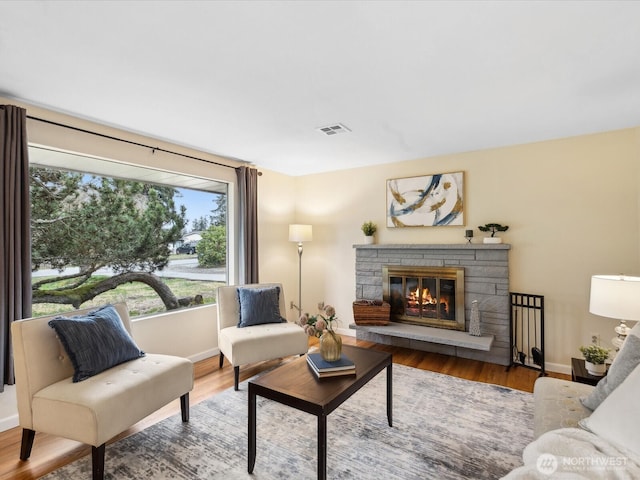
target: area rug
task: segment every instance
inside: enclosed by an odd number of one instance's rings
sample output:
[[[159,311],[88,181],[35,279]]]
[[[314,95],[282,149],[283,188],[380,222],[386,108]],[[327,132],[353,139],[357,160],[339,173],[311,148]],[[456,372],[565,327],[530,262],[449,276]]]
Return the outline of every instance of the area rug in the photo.
[[[521,451],[533,438],[533,400],[531,394],[490,384],[480,383],[400,365],[393,365],[393,427],[388,426],[386,415],[386,373],[382,372],[328,417],[327,475],[331,479],[393,480],[430,479],[497,479],[521,464]],[[106,446],[105,479],[249,479],[317,479],[316,464],[316,417],[259,397],[257,411],[257,457],[253,475],[247,474],[247,382],[242,382],[239,391],[227,390],[191,408],[190,422],[184,425],[176,415],[116,443]],[[87,456],[44,477],[48,480],[91,479],[91,459]]]

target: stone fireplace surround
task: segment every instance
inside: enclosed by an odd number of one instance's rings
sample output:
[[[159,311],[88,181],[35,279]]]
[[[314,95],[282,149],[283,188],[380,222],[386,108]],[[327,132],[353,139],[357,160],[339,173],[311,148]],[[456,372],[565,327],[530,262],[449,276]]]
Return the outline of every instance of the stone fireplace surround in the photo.
[[[465,272],[465,302],[466,332],[468,328],[472,300],[478,300],[480,312],[482,337],[474,337],[465,332],[458,332],[430,327],[392,323],[386,326],[368,327],[352,325],[356,330],[356,338],[364,340],[473,359],[509,366],[511,361],[509,303],[509,264],[508,255],[510,244],[445,244],[441,245],[419,244],[397,244],[375,245],[354,245],[356,252],[356,299],[382,300],[383,296],[383,267],[391,265],[445,267],[463,267]]]

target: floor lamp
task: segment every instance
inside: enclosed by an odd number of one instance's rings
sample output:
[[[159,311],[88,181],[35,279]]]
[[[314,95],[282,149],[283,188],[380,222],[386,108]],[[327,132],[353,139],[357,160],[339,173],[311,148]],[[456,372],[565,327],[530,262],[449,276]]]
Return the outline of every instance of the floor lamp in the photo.
[[[291,301],[291,309],[296,308],[300,314],[302,314],[301,295],[301,271],[303,247],[303,242],[308,242],[312,240],[312,225],[292,224],[289,227],[289,241],[293,242],[297,242],[298,246],[299,268],[299,296],[297,306]]]
[[[590,304],[589,311],[594,314],[606,317],[618,319],[621,323],[615,328],[616,336],[611,341],[618,352],[630,330],[626,324],[627,320],[640,321],[640,277],[620,275],[593,275],[591,281]]]

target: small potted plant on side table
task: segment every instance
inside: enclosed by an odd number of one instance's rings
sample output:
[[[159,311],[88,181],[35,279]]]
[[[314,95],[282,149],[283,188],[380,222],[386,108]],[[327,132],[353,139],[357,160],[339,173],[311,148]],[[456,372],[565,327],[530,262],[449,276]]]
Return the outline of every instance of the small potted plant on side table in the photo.
[[[582,346],[579,348],[585,359],[585,366],[589,374],[596,376],[603,376],[606,372],[606,366],[605,362],[609,357],[609,350],[598,345],[592,344],[594,345]]]

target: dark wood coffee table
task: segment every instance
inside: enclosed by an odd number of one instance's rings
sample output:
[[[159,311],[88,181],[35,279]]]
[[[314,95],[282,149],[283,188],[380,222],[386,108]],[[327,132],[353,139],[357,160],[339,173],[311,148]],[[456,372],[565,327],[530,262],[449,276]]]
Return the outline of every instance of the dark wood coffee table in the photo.
[[[318,379],[308,366],[306,356],[301,357],[259,377],[254,380],[249,381],[248,388],[249,397],[248,402],[248,472],[253,473],[256,457],[256,399],[258,395],[317,416],[317,432],[318,454],[317,465],[318,479],[326,480],[327,430],[327,416],[381,371],[387,368],[387,412],[388,424],[392,427],[392,354],[353,346],[343,346],[343,353],[356,364],[356,375],[333,377]]]

